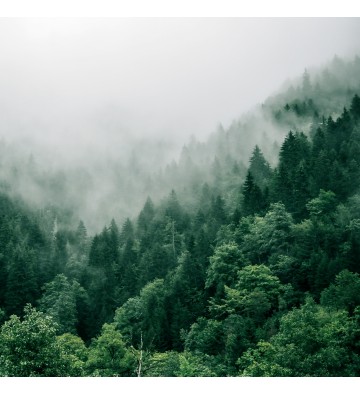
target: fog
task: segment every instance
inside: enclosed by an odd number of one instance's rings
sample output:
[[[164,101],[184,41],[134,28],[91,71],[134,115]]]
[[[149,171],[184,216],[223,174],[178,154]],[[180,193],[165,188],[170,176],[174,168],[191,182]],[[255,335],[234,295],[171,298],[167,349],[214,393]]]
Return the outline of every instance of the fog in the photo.
[[[3,135],[30,135],[51,143],[64,146],[67,150],[84,142],[94,142],[104,149],[105,141],[133,136],[174,138],[183,143],[192,134],[201,139],[206,138],[220,121],[226,128],[233,119],[263,100],[286,79],[302,73],[304,69],[330,60],[334,55],[347,56],[360,50],[360,19],[303,19],[299,18],[261,19],[224,18],[194,19],[169,18],[159,19],[102,18],[96,19],[59,18],[27,19],[0,19],[0,50],[1,130]]]
[[[318,67],[329,61],[336,55],[346,58],[360,53],[360,19],[355,18],[107,18],[0,18],[0,138],[17,147],[18,155],[25,157],[32,154],[43,170],[79,167],[95,175],[95,167],[102,182],[91,181],[97,196],[108,193],[116,175],[112,174],[108,183],[103,179],[109,160],[126,165],[135,159],[147,168],[156,171],[174,159],[178,160],[182,146],[193,136],[200,141],[206,141],[221,123],[226,130],[234,120],[263,102],[287,80],[300,76],[305,68]],[[87,197],[93,213],[99,200]],[[138,196],[139,206],[147,196]],[[86,208],[78,202],[86,217]]]

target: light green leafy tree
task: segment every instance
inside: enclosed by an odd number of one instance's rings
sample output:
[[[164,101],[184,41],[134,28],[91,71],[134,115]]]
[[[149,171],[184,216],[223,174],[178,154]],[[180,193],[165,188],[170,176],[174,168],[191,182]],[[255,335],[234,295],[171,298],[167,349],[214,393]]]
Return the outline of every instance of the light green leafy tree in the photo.
[[[291,311],[281,318],[279,332],[271,338],[268,342],[260,341],[256,348],[247,350],[239,360],[240,376],[295,376],[299,377],[310,376],[328,376],[332,377],[339,376],[359,376],[360,360],[357,349],[358,345],[358,325],[355,319],[350,318],[345,310],[330,310],[318,305],[309,297],[301,307]]]
[[[335,282],[322,292],[321,297],[321,304],[325,306],[329,306],[336,309],[343,309],[347,310],[351,313],[353,313],[356,307],[360,305],[360,275],[357,273],[353,273],[345,269],[338,274],[335,279]]]
[[[335,214],[335,210],[337,203],[336,194],[331,191],[325,191],[321,189],[319,193],[318,197],[315,198],[309,201],[306,205],[311,217],[317,220],[320,219],[322,220],[328,216],[332,216]]]
[[[207,355],[199,352],[191,352],[185,351],[179,355],[179,369],[176,373],[176,376],[181,377],[212,377],[223,376],[225,371],[225,367],[220,363],[216,357]]]
[[[199,317],[196,322],[192,324],[189,332],[186,337],[185,344],[185,350],[192,351],[199,351],[205,354],[212,355],[216,355],[220,353],[224,348],[224,338],[222,328],[222,323],[219,321],[211,319],[207,319],[203,317]]]
[[[188,332],[183,332],[185,341],[184,343],[186,352],[200,353],[201,355],[214,356],[219,364],[226,364],[226,375],[237,375],[237,370],[236,361],[247,348],[255,343],[250,340],[254,337],[255,325],[251,319],[235,314],[233,314],[222,320],[207,319],[203,317],[198,318],[196,322],[192,324]]]
[[[287,254],[291,245],[292,237],[291,229],[293,222],[291,215],[286,210],[285,206],[281,203],[273,203],[264,217],[255,216],[253,223],[249,226],[249,232],[244,238],[242,249],[250,261],[255,263],[266,263],[270,256],[273,255]]]
[[[233,285],[236,274],[240,268],[245,264],[245,260],[238,246],[234,241],[221,245],[216,248],[213,255],[210,258],[210,264],[207,273],[206,282],[205,284],[206,288],[215,288],[215,295],[220,295],[223,293],[224,287]]]
[[[173,351],[169,351],[162,353],[153,353],[148,359],[143,369],[144,376],[151,377],[175,377],[180,368],[180,353]]]
[[[76,334],[76,328],[78,321],[78,317],[77,304],[83,296],[85,291],[77,281],[69,282],[65,275],[62,274],[55,276],[54,280],[44,285],[44,293],[42,297],[39,301],[39,310],[51,315],[58,324],[58,334],[67,333],[71,333]]]
[[[86,365],[88,372],[91,376],[110,377],[121,377],[135,376],[136,360],[134,356],[126,346],[121,333],[116,329],[114,324],[103,324],[101,335],[93,340],[89,348],[89,353]]]
[[[13,314],[9,320],[4,323],[1,329],[0,336],[0,372],[1,376],[25,377],[38,376],[54,376],[58,377],[65,376],[78,376],[82,373],[78,366],[73,364],[74,360],[63,346],[58,340],[56,334],[56,324],[51,317],[40,312],[28,305],[25,306],[23,320]]]
[[[168,335],[168,323],[166,319],[165,304],[165,288],[163,279],[157,279],[147,284],[140,292],[140,295],[130,299],[122,306],[115,311],[114,322],[116,326],[124,336],[129,344],[132,344],[135,348],[139,348],[141,341],[146,350],[154,348],[161,352],[166,345],[166,338]]]
[[[225,286],[225,297],[220,301],[211,298],[209,308],[212,314],[216,317],[225,317],[234,314],[238,314],[252,319],[256,322],[261,322],[271,311],[278,310],[280,306],[284,304],[283,297],[286,293],[288,287],[281,284],[279,280],[266,265],[249,265],[238,271],[238,280],[233,288]]]
[[[88,356],[88,350],[83,340],[78,336],[74,335],[70,333],[65,333],[57,337],[57,341],[68,356],[71,362],[71,366],[78,372],[77,376],[85,376],[86,374],[85,366]]]

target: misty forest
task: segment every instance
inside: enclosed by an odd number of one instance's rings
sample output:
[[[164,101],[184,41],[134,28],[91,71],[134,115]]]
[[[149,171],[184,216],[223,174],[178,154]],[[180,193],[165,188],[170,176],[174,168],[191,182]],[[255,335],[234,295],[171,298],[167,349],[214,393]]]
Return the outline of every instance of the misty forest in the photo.
[[[138,141],[124,157],[99,157],[86,167],[68,165],[61,168],[46,165],[46,157],[2,137],[0,147],[0,376],[36,376],[205,377],[244,376],[360,376],[360,58],[343,59],[336,56],[327,65],[316,70],[307,70],[257,107],[234,121],[227,128],[220,125],[204,142],[192,137],[175,158],[169,159],[167,142]]]

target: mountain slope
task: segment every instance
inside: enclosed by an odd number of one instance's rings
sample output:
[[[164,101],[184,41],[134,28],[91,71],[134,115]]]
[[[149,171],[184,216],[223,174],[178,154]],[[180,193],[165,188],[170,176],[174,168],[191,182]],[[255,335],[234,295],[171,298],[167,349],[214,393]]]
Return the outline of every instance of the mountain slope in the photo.
[[[67,201],[59,208],[51,207],[35,211],[3,194],[0,200],[2,219],[0,252],[2,281],[1,305],[2,321],[7,320],[0,332],[0,374],[11,375],[14,360],[26,365],[28,353],[17,354],[15,330],[25,333],[27,321],[40,319],[33,310],[26,308],[23,322],[9,317],[13,312],[20,317],[27,301],[52,318],[43,326],[56,335],[49,350],[60,346],[80,375],[109,376],[359,376],[359,353],[360,269],[358,259],[360,251],[360,114],[359,81],[354,79],[360,63],[357,58],[349,64],[335,59],[328,71],[312,75],[304,74],[299,85],[267,100],[262,107],[235,122],[228,130],[220,129],[205,143],[193,141],[183,149],[180,159],[152,178],[154,187],[162,191],[169,187],[166,197],[147,198],[141,210],[121,223],[113,219],[93,236],[89,236],[84,222],[75,224]],[[4,188],[11,191],[11,176]],[[131,179],[139,183],[142,177]]]

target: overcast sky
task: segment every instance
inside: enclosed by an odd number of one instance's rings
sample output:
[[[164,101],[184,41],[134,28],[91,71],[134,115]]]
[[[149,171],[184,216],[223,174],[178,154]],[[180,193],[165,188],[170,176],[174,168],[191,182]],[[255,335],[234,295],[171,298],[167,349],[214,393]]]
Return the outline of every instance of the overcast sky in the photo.
[[[191,134],[203,139],[217,128],[220,122],[226,127],[235,119],[274,92],[287,79],[301,75],[304,69],[322,65],[337,55],[347,57],[360,53],[360,18],[302,19],[195,18],[125,19],[118,18],[78,19],[4,19],[0,20],[0,136],[6,137],[31,134],[43,140],[58,143],[70,140],[79,145],[85,140],[106,140],[112,135],[121,140],[125,136],[177,136],[178,140],[186,142]]]

